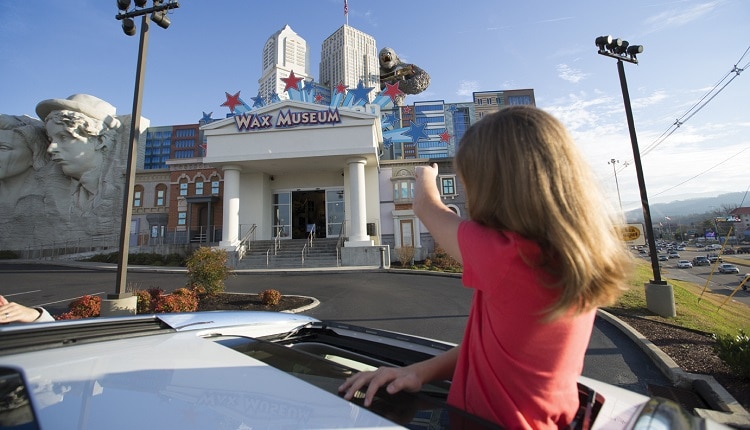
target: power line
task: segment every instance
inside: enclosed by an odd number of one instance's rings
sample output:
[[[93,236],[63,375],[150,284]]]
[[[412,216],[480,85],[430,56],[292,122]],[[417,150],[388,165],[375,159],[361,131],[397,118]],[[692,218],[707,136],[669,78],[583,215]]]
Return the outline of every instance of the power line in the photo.
[[[720,93],[735,79],[745,70],[750,66],[750,61],[741,68],[737,66],[745,57],[750,51],[749,45],[729,72],[728,72],[716,83],[692,106],[672,124],[658,137],[639,154],[645,156],[659,146],[669,137],[676,132],[679,127],[689,120],[702,109]],[[655,195],[658,195],[684,184],[710,171],[720,165],[729,160],[729,158],[681,183],[665,190]],[[618,172],[624,170],[632,161],[625,162]],[[733,74],[732,78],[719,88],[720,84]]]
[[[654,194],[654,196],[658,196],[671,190],[681,186],[690,181],[694,180],[702,175],[707,173],[737,156],[743,152],[748,150],[750,147],[747,147],[735,154],[705,170],[682,182],[678,184]]]

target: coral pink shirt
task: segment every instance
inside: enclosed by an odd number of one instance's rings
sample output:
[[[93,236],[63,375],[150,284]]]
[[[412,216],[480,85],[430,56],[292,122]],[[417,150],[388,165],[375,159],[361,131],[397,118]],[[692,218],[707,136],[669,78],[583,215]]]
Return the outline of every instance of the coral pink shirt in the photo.
[[[573,418],[578,407],[577,378],[581,372],[595,317],[594,310],[575,316],[562,316],[550,322],[542,321],[543,310],[556,301],[559,291],[541,286],[538,279],[549,275],[528,266],[523,259],[533,261],[540,251],[537,244],[510,232],[499,232],[466,220],[459,227],[458,240],[464,267],[462,284],[475,290],[471,308],[447,403],[511,429],[556,429],[566,426]]]

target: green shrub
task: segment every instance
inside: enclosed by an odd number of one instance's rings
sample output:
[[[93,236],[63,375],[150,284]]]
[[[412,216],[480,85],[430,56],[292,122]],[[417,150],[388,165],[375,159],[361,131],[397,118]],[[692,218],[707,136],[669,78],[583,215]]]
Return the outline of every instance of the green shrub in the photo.
[[[231,270],[227,266],[227,251],[216,248],[200,247],[191,254],[186,261],[187,273],[189,280],[188,286],[199,291],[205,291],[205,294],[212,295],[223,292],[225,287],[224,280],[231,274]]]
[[[265,305],[278,305],[283,295],[277,290],[273,289],[269,289],[263,291],[259,294],[261,302]]]
[[[130,253],[128,256],[128,265],[135,265],[160,266],[185,266],[185,259],[180,253],[172,253],[165,256],[157,253]],[[80,261],[117,264],[119,259],[119,252],[112,252],[114,253],[98,254]]]
[[[0,259],[6,260],[7,259],[19,259],[19,255],[16,252],[8,250],[0,250]]]
[[[716,344],[715,349],[718,355],[738,376],[746,379],[750,379],[750,337],[740,328],[738,335],[734,336],[730,335],[722,335],[716,336]]]

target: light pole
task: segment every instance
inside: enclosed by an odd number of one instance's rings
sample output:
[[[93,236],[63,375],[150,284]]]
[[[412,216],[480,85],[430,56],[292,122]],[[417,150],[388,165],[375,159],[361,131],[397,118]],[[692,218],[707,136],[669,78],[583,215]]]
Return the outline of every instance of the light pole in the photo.
[[[126,35],[131,36],[135,35],[136,29],[132,18],[142,15],[139,49],[135,81],[128,155],[124,191],[121,228],[120,235],[116,291],[115,295],[108,295],[109,299],[122,299],[130,297],[132,293],[126,292],[126,282],[129,246],[131,216],[134,197],[133,189],[135,178],[137,159],[137,148],[140,124],[142,95],[143,91],[143,78],[145,74],[146,57],[148,45],[148,33],[150,20],[165,29],[171,24],[166,15],[167,9],[179,8],[179,2],[171,0],[164,4],[164,0],[153,0],[152,8],[145,8],[148,0],[135,0],[135,7],[129,12],[130,0],[117,0],[117,7],[120,12],[115,18],[122,21],[122,28]],[[151,20],[147,14],[151,13]]]
[[[638,64],[637,55],[643,52],[643,45],[632,45],[621,39],[614,39],[610,36],[600,36],[595,39],[595,43],[598,48],[598,54],[616,59],[626,115],[633,152],[635,166],[640,192],[647,238],[654,279],[646,287],[646,293],[647,307],[662,316],[676,316],[675,310],[673,291],[661,277],[650,211],[637,139],[628,89],[624,70],[623,61]],[[651,290],[654,303],[650,304],[649,286],[656,287]],[[658,287],[664,287],[662,292]]]
[[[622,205],[618,179],[617,177],[617,173],[615,164],[620,162],[619,161],[613,158],[607,163],[612,165],[613,167],[613,171],[616,183],[618,198],[619,205],[622,213],[624,213]]]

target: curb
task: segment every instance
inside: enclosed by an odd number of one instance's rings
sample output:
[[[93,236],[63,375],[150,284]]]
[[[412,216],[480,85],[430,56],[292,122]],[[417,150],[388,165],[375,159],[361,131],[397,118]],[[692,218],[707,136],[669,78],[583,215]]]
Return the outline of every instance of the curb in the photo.
[[[688,373],[681,369],[678,364],[648,339],[629,325],[615,316],[599,308],[596,315],[618,328],[639,346],[659,369],[676,387],[691,390],[697,389],[703,397],[709,397],[708,401],[715,403],[718,410],[695,408],[696,414],[702,417],[711,419],[717,422],[739,428],[750,428],[750,415],[729,392],[711,376]]]

